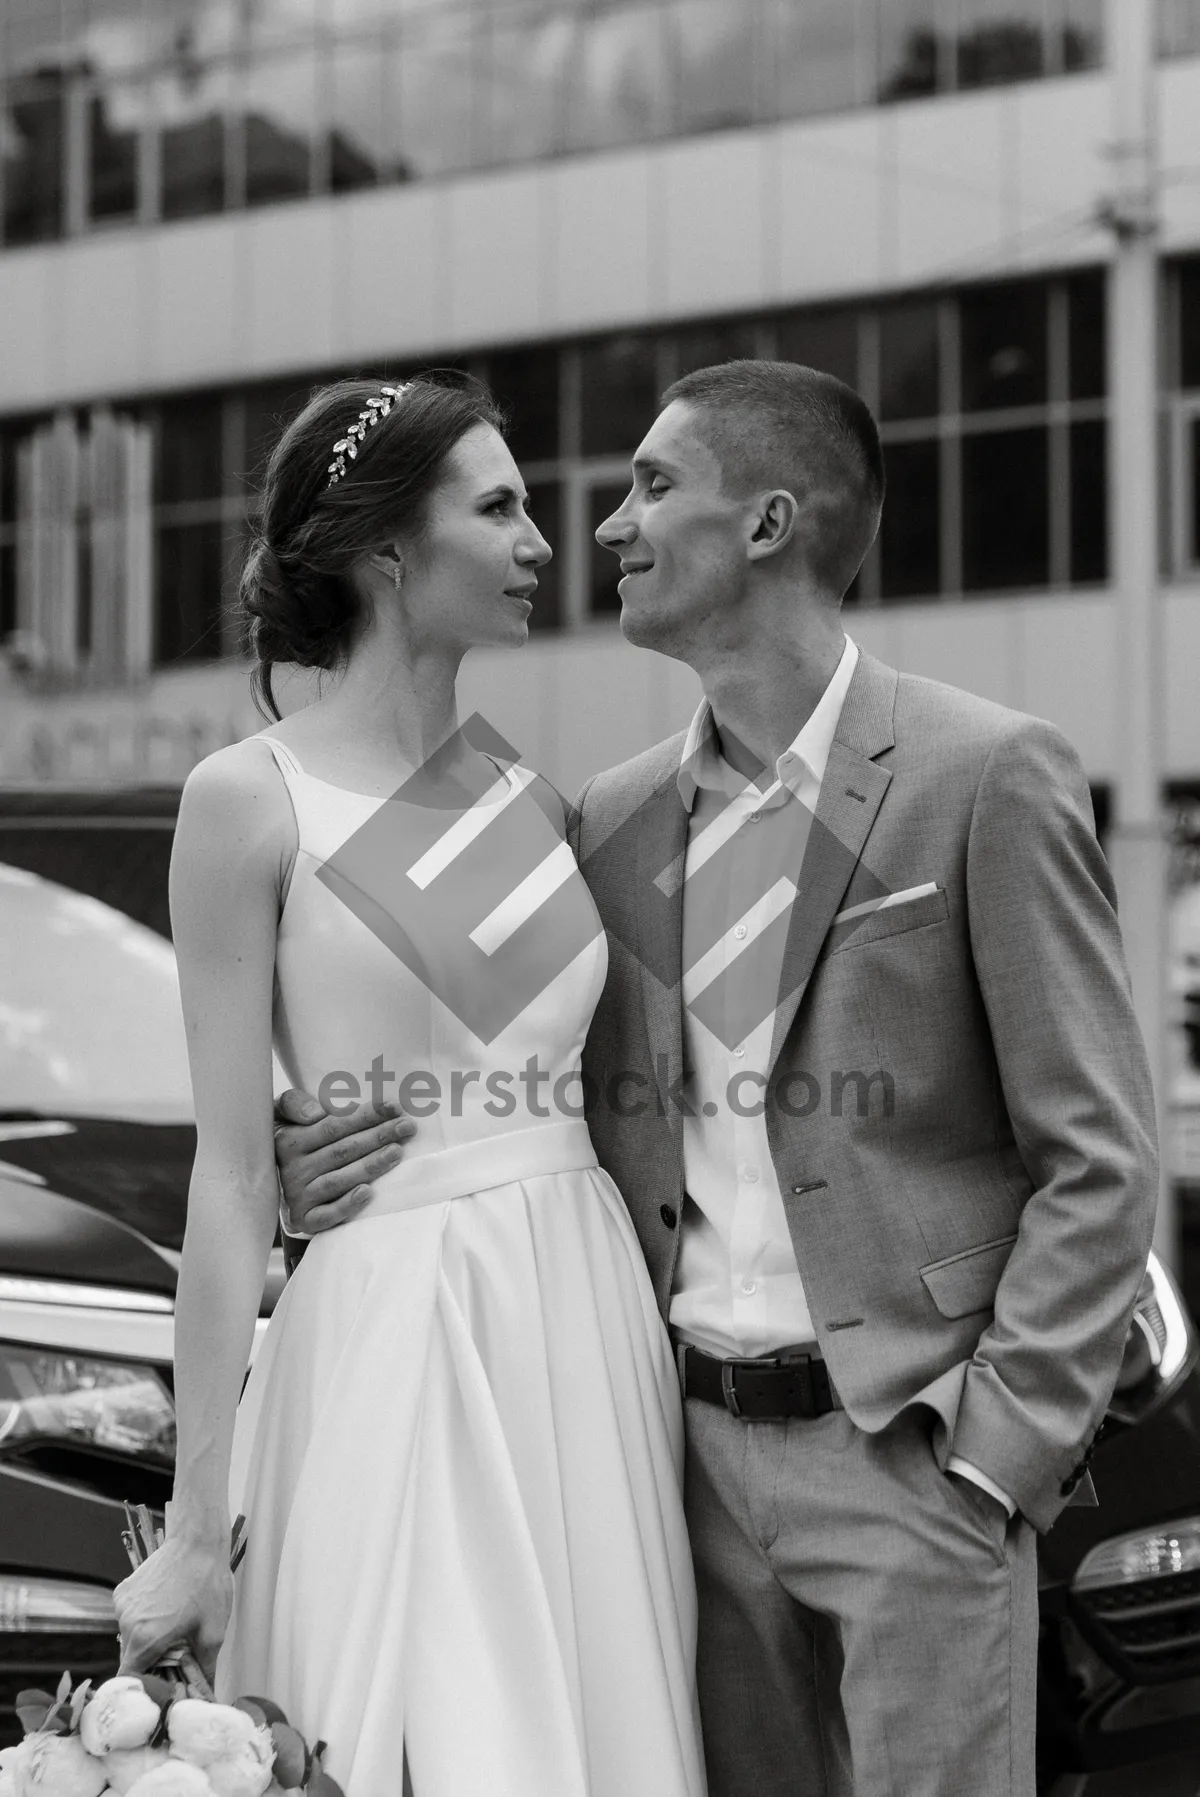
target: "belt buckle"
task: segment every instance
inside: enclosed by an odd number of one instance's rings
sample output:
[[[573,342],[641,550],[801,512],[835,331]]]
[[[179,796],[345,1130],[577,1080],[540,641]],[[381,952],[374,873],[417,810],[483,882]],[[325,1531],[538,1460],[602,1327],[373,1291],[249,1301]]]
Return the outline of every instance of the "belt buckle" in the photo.
[[[725,1360],[721,1362],[721,1381],[723,1398],[727,1409],[732,1416],[740,1420],[746,1420],[737,1397],[735,1375],[738,1367],[777,1367],[782,1363],[776,1358],[746,1359]]]

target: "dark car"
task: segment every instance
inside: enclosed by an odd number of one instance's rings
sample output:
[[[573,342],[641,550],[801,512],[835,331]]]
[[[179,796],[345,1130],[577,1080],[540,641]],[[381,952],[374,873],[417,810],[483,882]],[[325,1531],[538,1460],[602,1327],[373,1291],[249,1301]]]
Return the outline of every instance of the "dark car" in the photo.
[[[128,1570],[120,1540],[122,1497],[161,1509],[171,1485],[174,1443],[172,1380],[173,1299],[194,1141],[179,995],[166,914],[166,871],[178,792],[171,788],[6,794],[0,787],[0,1741],[14,1738],[11,1696],[69,1666],[75,1676],[103,1676],[116,1663],[110,1588]],[[1086,1773],[1200,1749],[1200,1342],[1172,1278],[1152,1257],[1133,1320],[1115,1397],[1091,1461],[1101,1506],[1068,1508],[1040,1544],[1042,1623],[1038,1749],[1044,1785]],[[262,1305],[261,1333],[283,1276],[277,1252]],[[1126,1789],[1159,1790],[1134,1772]]]

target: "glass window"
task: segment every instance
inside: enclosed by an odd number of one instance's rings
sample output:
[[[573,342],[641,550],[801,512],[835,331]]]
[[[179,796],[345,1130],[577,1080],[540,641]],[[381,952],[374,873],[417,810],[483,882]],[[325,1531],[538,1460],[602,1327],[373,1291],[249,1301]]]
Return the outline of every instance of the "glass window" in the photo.
[[[963,438],[963,584],[966,591],[989,591],[1045,585],[1048,580],[1049,531],[1048,506],[1048,431],[1044,426],[984,435],[969,435]]]
[[[880,591],[885,599],[937,594],[940,589],[940,449],[937,441],[888,445],[885,450],[887,489],[880,530]]]
[[[659,391],[657,341],[652,335],[628,333],[585,345],[580,352],[582,419],[582,450],[585,455],[632,454],[656,413]]]
[[[0,120],[0,153],[3,157],[4,242],[16,245],[55,239],[62,234],[64,194],[64,127],[66,80],[57,70],[20,77],[7,83],[3,116]]]
[[[884,419],[907,419],[935,416],[939,409],[939,343],[937,305],[933,302],[918,302],[886,307],[880,312],[880,416]]]
[[[1197,0],[1158,0],[1159,26],[1159,46],[1161,54],[1168,56],[1192,54],[1200,50],[1200,5]]]
[[[561,625],[561,574],[565,559],[561,531],[561,510],[560,489],[557,482],[531,484],[529,488],[531,517],[555,553],[553,559],[537,570],[538,588],[533,597],[533,611],[528,620],[531,631],[553,630]]]
[[[195,396],[165,403],[160,407],[156,500],[162,505],[218,498],[222,491],[222,434],[223,402],[220,394]]]
[[[946,46],[945,34],[946,0],[888,0],[878,8],[878,31],[879,35],[877,99],[886,102],[929,95],[945,84]]]
[[[17,626],[16,581],[16,547],[14,543],[0,541],[0,644]]]
[[[844,0],[808,0],[800,7],[791,0],[778,0],[778,109],[783,118],[833,111],[854,106],[874,87],[873,60],[866,37],[867,9]]]
[[[1058,67],[1067,72],[1102,66],[1104,59],[1105,0],[1052,0],[1051,17],[1055,22],[1053,28],[1058,36]],[[1051,56],[1051,68],[1055,66]]]
[[[139,128],[144,118],[144,93],[141,85],[112,83],[89,96],[89,216],[95,220],[129,218],[136,214],[138,207],[137,173]]]
[[[1200,258],[1181,263],[1179,273],[1179,310],[1180,328],[1179,361],[1181,386],[1186,389],[1200,387]]]
[[[541,159],[560,152],[565,138],[565,99],[574,29],[572,19],[524,0],[528,16],[518,16],[509,4],[487,20],[491,24],[483,43],[480,83],[483,135],[479,153],[485,161],[503,163]]]
[[[559,446],[559,352],[556,345],[515,350],[494,355],[487,359],[483,377],[497,399],[505,409],[509,419],[508,442],[517,463],[557,458]]]
[[[251,386],[244,391],[246,468],[242,473],[241,490],[246,492],[252,503],[271,453],[287,425],[307,403],[312,389],[308,382],[288,381]]]
[[[760,8],[751,0],[740,0],[732,8],[726,0],[674,0],[668,22],[675,65],[676,96],[673,128],[683,133],[749,125],[755,119],[756,29]]]
[[[323,78],[326,85],[327,157],[330,190],[344,192],[374,185],[378,181],[393,178],[387,158],[387,134],[384,118],[384,67],[378,40],[367,38],[337,42],[323,47],[321,55]]]
[[[618,585],[621,576],[618,555],[595,542],[594,532],[605,520],[622,505],[629,491],[628,483],[592,487],[589,497],[590,579],[590,616],[613,616],[619,614],[622,605]]]
[[[960,304],[962,406],[965,411],[1044,403],[1047,399],[1047,285],[1041,282],[1022,282],[979,288],[961,295]]]
[[[161,213],[166,220],[215,213],[224,208],[226,188],[226,122],[231,100],[231,69],[224,62],[201,66],[168,68],[154,82],[155,110],[160,123]]]
[[[779,317],[776,328],[776,353],[780,359],[794,361],[832,374],[854,388],[858,388],[858,316],[851,308],[819,312],[800,312]]]
[[[0,431],[0,525],[15,522],[17,509],[17,457],[19,442],[28,433],[12,428]]]
[[[1103,270],[1092,270],[1070,276],[1066,282],[1069,328],[1069,393],[1072,400],[1102,397],[1106,391],[1106,276]]]
[[[221,600],[224,545],[222,523],[215,521],[199,524],[160,526],[157,535],[156,628],[155,662],[161,664],[184,660],[217,658],[221,652]]]
[[[754,320],[715,326],[708,325],[679,331],[675,335],[675,379],[695,370],[738,359],[754,359],[757,354],[759,338],[757,326]],[[650,424],[648,417],[642,431]]]
[[[246,203],[253,206],[308,195],[313,180],[312,131],[317,115],[317,62],[314,48],[258,58],[243,74],[241,85],[241,126],[244,136]]]
[[[1102,583],[1108,576],[1107,431],[1102,419],[1074,422],[1070,427],[1070,578],[1071,584]]]
[[[1038,0],[961,0],[957,56],[957,78],[959,87],[970,88],[1038,77],[1044,72],[1043,8]]]
[[[472,14],[427,12],[406,20],[386,45],[385,124],[389,126],[387,161],[406,178],[431,176],[471,167],[475,161],[480,97],[478,92],[479,22]]]
[[[253,5],[241,7],[246,32],[252,46],[271,46],[300,43],[312,37],[316,26],[316,0],[254,0]]]
[[[660,0],[640,0],[635,4],[623,4],[576,16],[573,22],[573,38],[569,55],[569,101],[566,118],[567,148],[584,150],[648,141],[660,136],[667,126],[666,109],[671,79],[665,34],[667,14]]]

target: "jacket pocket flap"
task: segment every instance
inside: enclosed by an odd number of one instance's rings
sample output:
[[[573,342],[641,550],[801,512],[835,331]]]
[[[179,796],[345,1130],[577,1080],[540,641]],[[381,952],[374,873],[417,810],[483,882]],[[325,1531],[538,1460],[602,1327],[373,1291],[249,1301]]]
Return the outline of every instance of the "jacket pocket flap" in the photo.
[[[954,1319],[992,1308],[996,1289],[1017,1238],[1015,1234],[967,1250],[920,1268],[920,1276],[940,1314],[947,1319]]]
[[[941,921],[950,914],[945,889],[940,889],[891,906],[885,906],[832,926],[828,939],[831,953],[841,952],[893,935]]]

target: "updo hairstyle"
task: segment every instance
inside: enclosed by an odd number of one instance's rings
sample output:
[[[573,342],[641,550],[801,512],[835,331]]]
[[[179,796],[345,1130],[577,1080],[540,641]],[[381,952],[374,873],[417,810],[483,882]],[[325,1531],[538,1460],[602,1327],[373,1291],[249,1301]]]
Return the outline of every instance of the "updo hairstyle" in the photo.
[[[379,398],[383,381],[347,380],[320,388],[284,431],[270,456],[263,481],[259,527],[242,569],[238,603],[242,625],[255,661],[251,688],[259,712],[280,719],[272,687],[272,670],[279,662],[330,671],[344,664],[362,607],[349,573],[361,557],[401,535],[419,539],[449,451],[470,429],[483,422],[503,432],[503,418],[485,387],[467,375],[441,370],[421,375],[407,385],[387,414],[367,430],[343,476],[329,486],[334,447],[370,400]]]

